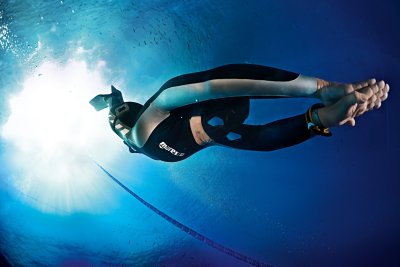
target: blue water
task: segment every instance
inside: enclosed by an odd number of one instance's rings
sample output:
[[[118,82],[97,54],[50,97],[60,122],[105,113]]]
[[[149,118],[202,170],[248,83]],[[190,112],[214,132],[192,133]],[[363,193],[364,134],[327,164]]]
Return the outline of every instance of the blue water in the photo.
[[[182,232],[147,209],[111,181],[89,159],[94,159],[150,203],[179,221],[221,244],[254,258],[278,266],[400,266],[400,184],[397,172],[400,150],[398,116],[399,112],[400,34],[400,5],[394,0],[372,1],[268,1],[166,1],[24,1],[0,0],[0,73],[1,107],[0,124],[2,133],[0,141],[0,251],[12,266],[247,266],[246,264],[217,251]],[[69,82],[73,96],[89,92],[84,73],[97,73],[101,83],[92,75],[89,85],[105,84],[97,92],[107,92],[111,83],[123,91],[127,99],[144,102],[169,78],[184,73],[202,70],[228,63],[251,63],[268,65],[327,79],[346,82],[370,78],[385,79],[391,86],[390,96],[380,109],[359,117],[356,128],[344,127],[334,129],[332,138],[316,138],[297,146],[269,153],[242,151],[215,147],[204,150],[185,161],[173,164],[156,162],[139,155],[131,155],[109,129],[103,113],[104,125],[75,114],[71,123],[67,115],[60,122],[46,121],[64,101],[49,94],[34,99],[34,105],[20,117],[14,116],[23,106],[13,107],[12,98],[30,91],[34,83],[51,85],[51,91],[57,92]],[[251,121],[267,121],[304,112],[314,101],[307,99],[254,101]],[[46,122],[49,141],[58,140],[61,130],[74,133],[69,139],[78,143],[45,154],[38,139],[28,139],[37,133],[29,115],[45,107],[36,123]],[[89,124],[101,130],[88,135],[82,129]],[[48,80],[53,70],[58,73],[58,79]],[[15,138],[2,134],[8,131],[20,136]],[[70,104],[71,114],[78,106]],[[62,176],[64,185],[55,183]],[[83,62],[84,66],[70,63]]]

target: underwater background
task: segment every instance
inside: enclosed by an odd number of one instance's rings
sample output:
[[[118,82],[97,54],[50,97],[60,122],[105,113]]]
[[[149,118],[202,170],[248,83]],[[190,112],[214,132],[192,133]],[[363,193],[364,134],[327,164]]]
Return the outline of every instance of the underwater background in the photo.
[[[400,147],[399,135],[400,37],[400,4],[396,0],[368,1],[301,1],[211,0],[87,1],[66,0],[58,1],[0,0],[0,231],[0,247],[3,265],[22,266],[249,266],[244,262],[220,252],[188,235],[148,209],[113,182],[96,166],[97,162],[143,198],[170,216],[217,242],[259,261],[278,266],[400,266],[400,180],[398,175]],[[184,161],[176,163],[158,162],[137,154],[130,154],[120,139],[109,129],[106,111],[96,112],[87,102],[96,94],[109,92],[111,83],[122,91],[126,100],[144,103],[168,79],[181,74],[208,69],[229,63],[251,63],[272,66],[304,74],[342,82],[360,81],[373,77],[387,81],[391,88],[389,98],[379,109],[359,117],[356,127],[336,127],[331,138],[316,137],[300,145],[268,153],[243,151],[217,147],[208,148]],[[315,101],[307,99],[253,100],[250,122],[261,123],[302,113]]]

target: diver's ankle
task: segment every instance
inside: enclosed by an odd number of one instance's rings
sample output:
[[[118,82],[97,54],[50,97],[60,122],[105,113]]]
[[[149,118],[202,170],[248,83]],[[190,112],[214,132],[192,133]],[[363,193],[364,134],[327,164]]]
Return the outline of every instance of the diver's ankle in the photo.
[[[329,86],[332,84],[331,82],[323,80],[319,78],[316,78],[317,82],[317,89],[313,95],[313,97],[318,99],[322,100],[321,97],[321,89]]]
[[[326,87],[330,85],[330,82],[323,80],[319,78],[315,79],[317,80],[317,91],[323,88],[324,87]]]

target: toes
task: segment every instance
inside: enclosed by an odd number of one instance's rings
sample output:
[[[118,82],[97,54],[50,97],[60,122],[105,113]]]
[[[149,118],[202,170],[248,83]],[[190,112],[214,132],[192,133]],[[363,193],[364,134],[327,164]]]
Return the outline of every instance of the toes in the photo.
[[[350,84],[345,84],[343,88],[344,88],[344,95],[347,95],[351,93],[356,90],[357,90],[356,85]]]
[[[383,81],[379,81],[379,82],[365,87],[354,92],[354,97],[355,95],[356,102],[359,106],[356,112],[356,116],[360,116],[367,111],[376,108],[380,108],[381,102],[386,100],[388,96],[389,87],[390,86]],[[371,79],[370,82],[374,82],[374,79]]]
[[[376,83],[376,79],[372,78],[374,79],[369,79],[369,80],[353,84],[352,87],[353,85],[354,90],[358,90],[362,88],[369,86],[367,85],[372,85]]]
[[[362,88],[362,87],[366,87],[362,85],[364,84],[362,83],[356,83],[351,86],[355,89],[353,90],[358,90]]]
[[[339,122],[339,125],[347,124],[355,127],[356,122],[355,118],[362,115],[367,112],[375,108],[380,108],[382,104],[388,97],[388,93],[390,89],[389,85],[384,82],[383,80],[378,82],[374,79],[371,79],[363,83],[355,84],[345,87],[354,89],[334,105],[336,106],[340,106],[343,113],[343,120]]]
[[[372,109],[376,106],[377,102],[377,98],[375,97],[373,98],[376,98],[372,100],[368,103],[367,108],[367,110],[371,110]]]
[[[380,91],[379,86],[376,82],[375,84],[369,85],[357,91],[358,92],[362,94],[368,99],[372,97],[372,96],[376,94]]]
[[[349,95],[354,95],[355,99],[355,103],[360,104],[361,104],[368,101],[369,98],[373,96],[373,92],[372,92],[371,88],[368,87],[359,91],[355,91],[351,94]]]
[[[377,84],[375,79],[370,79],[372,80],[368,80],[368,83],[361,84],[364,86],[360,88],[357,91],[361,93],[366,94],[370,97],[374,94],[376,94],[380,91],[384,90],[386,86],[385,82],[383,81],[379,81]],[[371,93],[370,91],[371,89]]]
[[[379,90],[383,90],[386,84],[386,83],[382,80],[377,83]]]
[[[369,102],[373,104],[379,99],[377,95],[373,95],[370,99],[370,101]]]
[[[373,93],[373,94],[377,94],[380,90],[380,86],[382,86],[378,83],[375,83],[375,84],[368,86],[372,89]]]
[[[382,91],[382,93],[381,98],[380,96],[381,101],[385,101],[388,97],[388,93],[390,89],[389,84],[386,84]]]
[[[385,81],[381,81],[376,84],[377,88],[378,86],[378,91],[367,101],[369,102],[368,109],[376,108],[380,108],[381,104],[381,102],[385,101],[388,97],[389,85],[384,82]]]
[[[330,92],[326,90],[320,92],[328,94],[327,96],[321,95],[321,100],[330,105],[334,103],[343,97],[345,97],[352,94],[352,98],[348,99],[350,102],[348,103],[355,103],[359,104],[366,103],[365,108],[367,110],[374,108],[378,108],[381,104],[380,102],[384,101],[388,98],[389,86],[384,80],[378,81],[375,79],[370,79],[365,81],[357,83],[349,84],[331,84],[335,90],[329,90]]]
[[[382,81],[383,83],[377,85],[381,88],[377,94],[375,94],[376,98],[370,100],[374,102],[374,107],[377,108],[378,108],[381,106],[381,102],[385,101],[388,97],[388,95],[389,89],[390,89],[388,84],[386,84]]]
[[[387,94],[383,94],[380,99],[382,102],[386,100],[388,98],[388,94],[386,93]]]

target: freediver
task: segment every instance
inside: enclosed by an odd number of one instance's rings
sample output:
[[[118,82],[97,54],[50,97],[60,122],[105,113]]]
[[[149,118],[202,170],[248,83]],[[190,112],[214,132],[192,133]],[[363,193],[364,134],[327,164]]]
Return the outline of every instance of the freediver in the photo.
[[[169,80],[143,105],[133,102],[124,102],[121,92],[111,85],[112,94],[101,94],[93,98],[90,103],[97,111],[109,107],[109,122],[112,129],[124,142],[132,153],[142,153],[153,159],[169,162],[180,161],[207,147],[218,145],[241,149],[259,151],[270,151],[296,145],[316,135],[331,136],[329,128],[347,124],[355,127],[356,117],[378,107],[388,98],[389,84],[371,79],[364,82],[347,84],[332,82],[270,67],[250,64],[231,64],[205,71],[178,76]],[[311,106],[305,113],[262,125],[250,125],[244,123],[249,114],[250,99],[269,98],[282,98],[294,97],[313,98],[319,99],[320,103]]]

